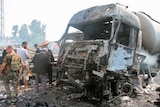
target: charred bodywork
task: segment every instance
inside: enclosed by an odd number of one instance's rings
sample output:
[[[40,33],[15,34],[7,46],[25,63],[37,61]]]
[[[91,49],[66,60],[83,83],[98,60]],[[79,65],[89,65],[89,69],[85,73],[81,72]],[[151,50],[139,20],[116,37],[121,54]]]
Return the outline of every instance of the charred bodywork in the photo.
[[[140,61],[138,51],[141,47],[141,40],[140,25],[139,20],[135,14],[129,11],[124,7],[120,5],[116,4],[107,5],[92,7],[88,9],[80,11],[73,16],[70,21],[65,32],[60,41],[60,49],[58,62],[60,65],[60,71],[62,74],[60,79],[59,77],[59,84],[65,84],[74,87],[81,92],[83,92],[83,95],[92,98],[100,98],[101,101],[104,98],[108,100],[115,96],[124,94],[127,95],[131,95],[133,91],[133,78],[137,78],[138,73],[139,69],[139,65]],[[80,32],[71,33],[69,32],[71,28],[77,29]]]

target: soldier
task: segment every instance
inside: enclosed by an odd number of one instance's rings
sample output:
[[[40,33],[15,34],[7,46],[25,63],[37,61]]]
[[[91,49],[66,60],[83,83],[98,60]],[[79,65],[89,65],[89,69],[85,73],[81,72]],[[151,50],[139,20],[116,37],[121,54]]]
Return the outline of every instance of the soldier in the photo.
[[[16,53],[15,52],[12,46],[8,46],[6,49],[7,54],[4,58],[2,64],[0,68],[0,74],[1,74],[3,70],[4,81],[4,85],[6,90],[7,98],[12,98],[12,101],[15,102],[16,102],[18,93],[17,91],[18,85],[19,74],[20,72],[19,73],[20,66],[24,66],[23,62],[22,61],[20,56]],[[10,86],[13,87],[13,92],[11,92]]]

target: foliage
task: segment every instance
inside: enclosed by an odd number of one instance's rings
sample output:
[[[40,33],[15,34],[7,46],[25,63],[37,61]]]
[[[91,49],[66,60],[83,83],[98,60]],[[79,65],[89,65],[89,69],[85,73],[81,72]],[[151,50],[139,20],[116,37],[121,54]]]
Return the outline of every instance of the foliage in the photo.
[[[18,44],[20,44],[24,41],[27,41],[32,47],[35,43],[39,44],[43,41],[45,41],[46,35],[46,31],[45,33],[46,26],[45,24],[41,24],[41,21],[39,21],[35,19],[33,20],[32,21],[30,25],[24,24],[20,27],[20,30],[18,26],[19,25],[13,25],[12,29],[13,33],[12,31],[12,37],[10,37],[10,39],[14,39],[16,40]]]
[[[31,32],[31,37],[32,37],[31,41],[36,43],[40,43],[45,40],[46,34],[45,30],[46,26],[47,25],[42,24],[41,26],[41,22],[36,20],[33,20],[31,23],[31,25],[29,25],[29,28]]]
[[[13,30],[12,34],[14,38],[15,37],[17,36],[18,29],[18,25],[14,25],[12,29]]]
[[[29,41],[30,40],[29,35],[30,37],[28,30],[28,28],[26,24],[23,24],[21,27],[20,31],[19,29],[19,36],[20,38],[26,40],[24,41]]]

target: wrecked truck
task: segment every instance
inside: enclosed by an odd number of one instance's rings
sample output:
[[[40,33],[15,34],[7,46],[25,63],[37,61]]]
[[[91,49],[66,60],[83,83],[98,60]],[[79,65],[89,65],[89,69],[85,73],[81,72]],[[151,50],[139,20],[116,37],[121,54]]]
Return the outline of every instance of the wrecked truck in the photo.
[[[64,34],[59,41],[60,49],[58,59],[58,64],[60,68],[58,72],[58,80],[57,84],[61,85],[65,85],[70,87],[75,88],[76,91],[81,92],[85,96],[89,98],[96,98],[102,101],[102,99],[110,100],[118,96],[124,95],[131,96],[134,91],[134,86],[139,83],[139,77],[140,65],[146,57],[140,53],[143,48],[153,55],[160,52],[160,24],[154,20],[146,14],[142,12],[135,12],[129,11],[126,7],[119,4],[109,4],[107,5],[97,6],[82,10],[73,15],[68,24]]]

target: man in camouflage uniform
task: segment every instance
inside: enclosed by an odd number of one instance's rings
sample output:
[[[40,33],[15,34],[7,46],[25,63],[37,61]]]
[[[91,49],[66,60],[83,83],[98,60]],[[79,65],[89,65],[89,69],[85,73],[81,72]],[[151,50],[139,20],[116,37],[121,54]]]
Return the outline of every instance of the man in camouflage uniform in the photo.
[[[4,59],[0,68],[0,74],[1,74],[3,70],[4,85],[6,90],[6,92],[8,98],[12,98],[14,100],[11,100],[16,102],[18,93],[17,91],[18,85],[19,73],[20,73],[19,71],[21,70],[11,70],[11,62],[16,59],[16,61],[19,61],[19,63],[22,67],[24,65],[22,61],[20,56],[16,53],[15,52],[12,46],[8,46],[6,49],[7,54],[4,58]],[[13,92],[11,92],[10,86],[13,87]]]

